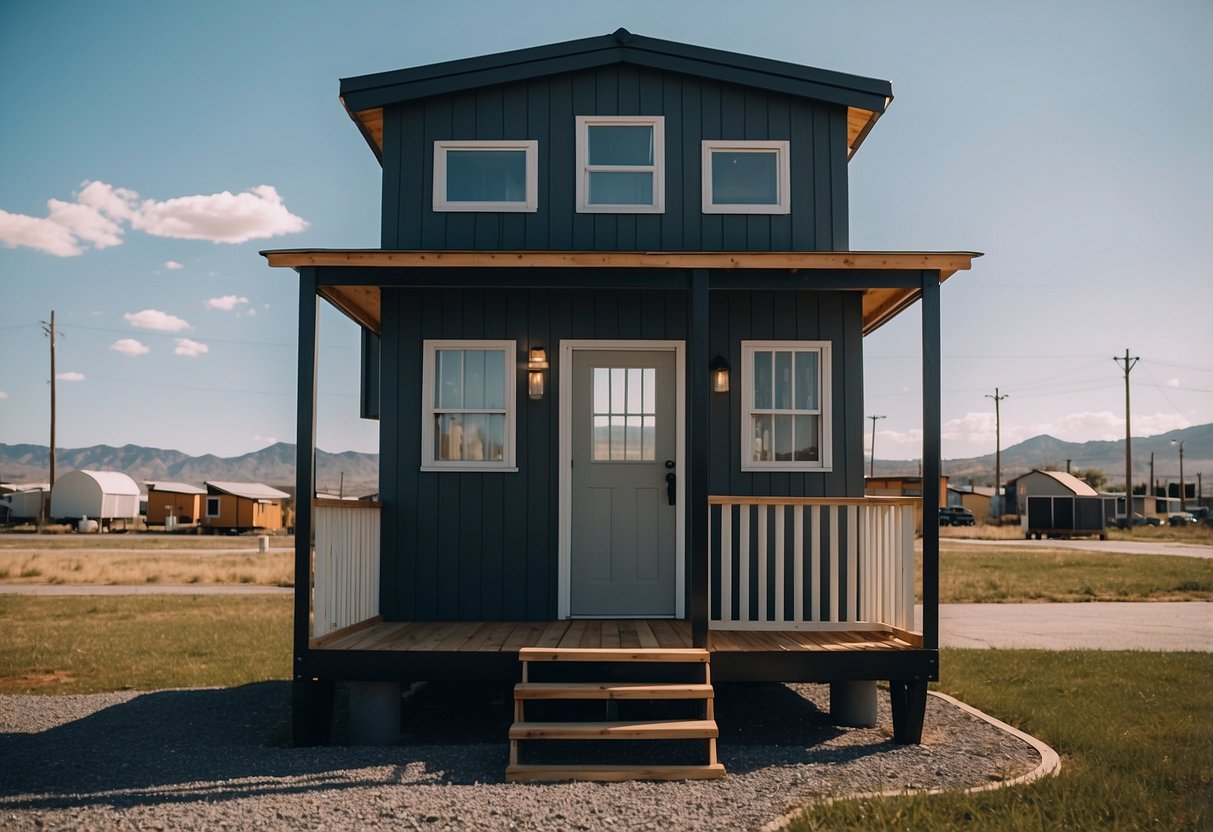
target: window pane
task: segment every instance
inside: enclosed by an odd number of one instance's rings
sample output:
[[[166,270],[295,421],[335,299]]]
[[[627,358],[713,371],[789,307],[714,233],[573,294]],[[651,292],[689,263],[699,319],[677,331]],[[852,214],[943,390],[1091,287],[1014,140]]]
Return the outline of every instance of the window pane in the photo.
[[[485,408],[485,352],[481,350],[467,350],[463,352],[464,360],[464,401],[463,406],[469,408]]]
[[[642,459],[641,417],[637,416],[628,416],[626,419],[626,454],[625,458],[630,461],[638,461]]]
[[[820,416],[799,415],[795,417],[795,442],[794,461],[818,461],[820,457],[819,449],[820,445]]]
[[[754,416],[753,461],[767,461],[772,459],[771,449],[773,445],[772,416],[767,415]]]
[[[646,414],[656,414],[656,396],[655,392],[656,380],[656,372],[655,368],[647,368],[643,370],[644,375],[643,379],[644,383],[643,408],[642,412]]]
[[[611,400],[610,413],[621,415],[626,412],[626,370],[622,368],[614,368],[610,370],[611,378]]]
[[[588,149],[588,162],[592,165],[654,165],[653,138],[653,127],[649,125],[592,125],[587,127]]]
[[[488,416],[484,414],[467,414],[465,418],[463,439],[464,443],[463,458],[467,460],[480,461],[486,459],[487,426]]]
[[[653,174],[646,172],[590,172],[589,177],[589,203],[597,205],[653,205]]]
[[[775,461],[790,461],[793,457],[793,417],[789,415],[775,415],[774,420],[775,436],[774,447]]]
[[[774,205],[779,203],[777,164],[778,155],[775,151],[758,152],[713,151],[711,156],[712,164],[712,204]]]
[[[435,435],[435,458],[441,460],[457,460],[462,459],[463,445],[463,428],[461,414],[442,414],[436,416]]]
[[[505,367],[506,355],[504,350],[490,350],[483,353],[485,358],[484,375],[484,402],[483,407],[491,409],[504,408],[506,399],[505,374]]]
[[[775,353],[775,408],[783,410],[791,409],[792,403],[792,352],[781,351]]]
[[[438,350],[436,359],[438,363],[437,382],[438,388],[435,392],[435,397],[439,408],[463,407],[462,366],[462,352],[457,350]]]
[[[656,434],[656,420],[655,416],[644,416],[642,422],[642,459],[646,461],[651,461],[655,459]]]
[[[593,394],[594,398],[593,409],[594,414],[605,414],[610,412],[610,372],[608,368],[593,368]]]
[[[486,416],[487,422],[486,444],[485,449],[486,459],[494,461],[504,461],[504,446],[506,423],[506,414],[490,414]]]
[[[625,439],[625,417],[621,416],[612,416],[610,419],[610,432],[611,436],[610,459],[623,459],[625,455],[625,450],[626,446]]]
[[[446,154],[447,178],[447,200],[453,202],[472,202],[481,201],[504,202],[526,202],[526,153],[522,150],[448,150]]]
[[[768,351],[759,351],[754,353],[754,409],[771,409],[773,405],[772,394],[772,353]]]
[[[795,409],[800,410],[819,410],[818,370],[819,354],[815,352],[797,352],[795,356],[795,368],[796,372],[795,385]]]
[[[609,416],[594,416],[593,421],[592,458],[596,461],[605,461],[610,459],[610,445]]]
[[[627,414],[638,414],[642,412],[642,404],[643,382],[642,383],[643,370],[636,368],[632,368],[627,371],[628,378],[627,401]]]

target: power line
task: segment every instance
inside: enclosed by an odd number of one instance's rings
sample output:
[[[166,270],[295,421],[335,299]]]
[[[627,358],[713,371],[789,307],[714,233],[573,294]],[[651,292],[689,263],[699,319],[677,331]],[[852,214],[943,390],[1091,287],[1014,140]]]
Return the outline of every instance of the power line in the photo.
[[[984,397],[994,399],[996,415],[996,465],[994,497],[991,502],[991,511],[995,513],[997,524],[1001,524],[1002,513],[1001,508],[1001,453],[1000,430],[1000,402],[1009,397],[1009,393],[1000,395],[998,386],[993,395],[988,394]]]

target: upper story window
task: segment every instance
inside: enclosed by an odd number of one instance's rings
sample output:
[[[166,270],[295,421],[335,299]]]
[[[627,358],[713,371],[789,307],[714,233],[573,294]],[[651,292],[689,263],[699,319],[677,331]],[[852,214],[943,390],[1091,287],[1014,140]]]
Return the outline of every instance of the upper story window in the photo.
[[[576,121],[577,211],[581,213],[662,213],[664,208],[664,118],[660,116],[577,116]]]
[[[717,214],[785,214],[790,212],[789,142],[785,141],[702,141],[702,212]]]
[[[422,375],[422,429],[421,470],[515,470],[515,395],[516,347],[514,341],[463,341],[425,340]]]
[[[538,142],[533,140],[507,141],[448,141],[434,142],[433,211],[537,212],[538,175],[537,170]]]
[[[825,341],[794,341],[782,342],[742,341],[742,470],[786,469],[831,471],[830,376],[830,343]]]

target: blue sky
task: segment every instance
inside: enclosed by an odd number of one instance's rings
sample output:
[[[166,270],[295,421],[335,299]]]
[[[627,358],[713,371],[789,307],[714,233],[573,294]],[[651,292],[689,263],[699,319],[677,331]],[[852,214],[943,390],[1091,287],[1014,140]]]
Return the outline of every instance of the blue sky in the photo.
[[[256,252],[264,248],[373,247],[378,243],[378,164],[337,102],[338,78],[602,34],[623,26],[636,33],[891,80],[896,99],[850,165],[851,245],[856,250],[979,250],[987,254],[943,286],[944,457],[986,454],[994,448],[993,389],[1011,394],[1002,404],[1003,446],[1043,432],[1074,441],[1123,437],[1123,374],[1111,358],[1129,348],[1142,359],[1131,376],[1135,436],[1213,421],[1213,38],[1213,5],[1206,1],[981,3],[959,2],[630,2],[209,2],[5,3],[0,12],[0,443],[48,442],[48,344],[39,327],[54,308],[60,330],[58,444],[63,447],[131,443],[229,456],[295,437],[295,273],[268,269]],[[916,458],[920,452],[918,315],[912,311],[866,339],[865,412],[880,415],[875,447],[880,458]],[[357,336],[353,326],[331,311],[321,318],[320,448],[376,451],[376,426],[357,420]]]

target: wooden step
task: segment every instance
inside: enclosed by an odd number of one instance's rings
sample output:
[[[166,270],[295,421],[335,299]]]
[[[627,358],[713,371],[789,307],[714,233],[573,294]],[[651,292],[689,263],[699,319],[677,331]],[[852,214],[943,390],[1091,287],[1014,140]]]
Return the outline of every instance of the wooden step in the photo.
[[[509,729],[509,740],[553,739],[566,740],[599,740],[622,739],[657,740],[672,739],[715,739],[719,734],[715,719],[701,720],[627,721],[585,722],[515,722]]]
[[[530,661],[553,662],[559,661],[572,662],[653,662],[676,663],[707,663],[711,660],[709,651],[701,648],[665,648],[659,649],[637,648],[622,649],[612,648],[550,648],[526,647],[519,650],[519,660],[525,662]]]
[[[637,683],[544,683],[528,682],[515,685],[514,696],[516,700],[662,700],[709,699],[714,697],[713,685],[703,683],[669,683],[659,684]]]
[[[705,765],[602,765],[584,764],[562,765],[538,764],[513,764],[507,767],[506,778],[509,782],[574,780],[582,781],[670,780],[718,779],[725,776],[724,766],[719,763]]]

